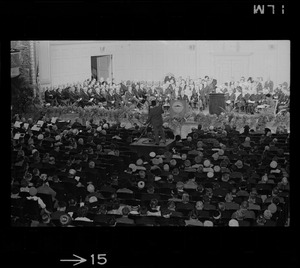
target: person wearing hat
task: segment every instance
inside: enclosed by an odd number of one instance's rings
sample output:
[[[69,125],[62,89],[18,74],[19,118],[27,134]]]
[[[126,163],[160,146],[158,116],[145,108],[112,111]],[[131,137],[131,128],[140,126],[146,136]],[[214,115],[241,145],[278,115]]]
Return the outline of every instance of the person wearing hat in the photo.
[[[239,227],[239,223],[236,219],[232,219],[228,222],[228,226],[231,227]]]
[[[51,218],[49,214],[47,213],[43,213],[41,217],[41,222],[38,222],[40,223],[36,226],[39,227],[55,227],[55,225],[51,222]]]
[[[226,222],[225,221],[222,217],[222,214],[220,210],[213,210],[212,212],[211,221],[213,222],[213,226],[221,227],[226,226]]]
[[[159,145],[159,135],[161,135],[163,144],[164,143],[166,143],[166,139],[164,131],[162,125],[163,127],[163,120],[162,115],[164,112],[162,108],[162,105],[159,104],[159,105],[156,104],[156,100],[153,100],[149,109],[149,113],[148,118],[145,124],[146,125],[150,123],[152,125],[155,137],[155,144],[158,145]]]
[[[61,215],[59,220],[60,222],[61,227],[75,227],[72,224],[72,218],[69,214],[65,213],[66,214]]]
[[[95,186],[91,183],[87,185],[87,193],[88,193],[85,198],[85,202],[88,203],[90,198],[90,197],[94,196],[98,199],[104,199],[103,195],[97,191],[96,192]]]
[[[212,221],[210,220],[205,220],[203,224],[204,227],[213,227],[214,225]]]

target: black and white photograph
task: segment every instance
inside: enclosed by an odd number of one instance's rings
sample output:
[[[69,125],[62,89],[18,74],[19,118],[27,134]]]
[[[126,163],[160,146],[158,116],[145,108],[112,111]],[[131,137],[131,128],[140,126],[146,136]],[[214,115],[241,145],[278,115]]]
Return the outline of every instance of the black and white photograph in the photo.
[[[12,225],[37,227],[90,226],[230,226],[289,226],[289,145],[290,123],[290,44],[288,40],[238,41],[12,41],[11,57],[12,101],[11,135],[12,175],[11,179]]]
[[[0,18],[6,33],[0,43],[1,51],[0,67],[3,108],[2,119],[8,124],[3,124],[6,135],[3,139],[3,168],[8,171],[3,178],[4,205],[8,211],[3,218],[6,225],[4,232],[5,257],[12,267],[28,266],[33,267],[178,267],[296,267],[299,260],[294,243],[297,208],[295,175],[290,169],[290,155],[297,147],[290,149],[291,117],[298,117],[290,108],[290,95],[293,90],[293,100],[297,100],[293,82],[295,49],[295,19],[290,1],[194,1],[164,0],[160,2],[115,0],[109,1],[74,0],[56,1],[4,1],[0,8]]]

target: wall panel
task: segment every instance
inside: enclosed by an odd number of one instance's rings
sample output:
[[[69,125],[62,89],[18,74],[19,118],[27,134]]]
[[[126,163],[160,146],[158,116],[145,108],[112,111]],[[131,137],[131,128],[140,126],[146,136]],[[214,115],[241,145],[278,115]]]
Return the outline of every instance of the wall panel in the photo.
[[[78,41],[60,41],[40,42],[40,79],[42,84],[51,81],[53,85],[55,84],[75,82],[89,78],[91,74],[91,56],[113,55],[113,66],[114,78],[117,80],[159,80],[163,79],[166,73],[171,72],[178,76],[196,78],[207,75],[217,77],[221,73],[223,74],[219,81],[232,79],[228,75],[234,76],[235,79],[239,79],[241,75],[257,77],[262,75],[266,80],[268,76],[277,84],[285,81],[289,82],[289,76],[290,70],[289,61],[290,53],[289,42],[269,40],[271,41],[233,41],[229,42],[223,41],[179,41],[175,42],[169,41],[147,41],[139,42],[135,41],[131,42],[127,41],[116,42],[108,41],[86,41],[81,43]],[[216,61],[216,57],[222,57],[227,60],[231,59],[231,70],[222,71],[221,68],[227,68],[228,63],[223,66]]]

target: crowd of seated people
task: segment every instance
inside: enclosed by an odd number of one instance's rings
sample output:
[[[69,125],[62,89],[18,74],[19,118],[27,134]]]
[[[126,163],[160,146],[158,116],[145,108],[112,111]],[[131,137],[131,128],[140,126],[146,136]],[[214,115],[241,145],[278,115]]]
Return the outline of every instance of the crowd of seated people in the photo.
[[[269,79],[263,84],[262,78],[257,78],[255,81],[251,76],[246,80],[243,76],[239,81],[235,81],[227,82],[219,86],[216,91],[218,93],[225,93],[225,100],[227,105],[232,108],[236,108],[240,112],[250,113],[252,114],[265,106],[266,107],[273,107],[276,113],[284,109],[289,112],[289,101],[290,97],[288,85],[286,82],[278,85],[278,87],[274,88],[274,83]]]
[[[272,133],[268,128],[263,135],[250,131],[246,125],[242,134],[225,124],[220,130],[213,127],[204,130],[200,125],[184,139],[177,135],[175,146],[168,151],[162,150],[157,153],[152,152],[148,155],[141,156],[130,150],[129,144],[140,136],[144,129],[137,126],[130,129],[124,128],[122,124],[110,126],[104,119],[96,125],[92,120],[85,127],[77,120],[73,123],[69,121],[63,122],[42,118],[38,126],[30,119],[22,118],[17,125],[12,119],[11,141],[11,226],[58,226],[62,227],[81,226],[248,226],[285,226],[289,216],[289,134]]]
[[[204,78],[194,79],[178,77],[166,76],[164,81],[151,82],[141,81],[122,81],[117,84],[114,80],[107,79],[106,81],[102,78],[98,81],[95,79],[88,79],[82,83],[78,83],[63,85],[56,87],[46,88],[44,95],[45,102],[49,105],[78,105],[82,107],[92,105],[100,105],[109,108],[118,108],[123,105],[129,105],[134,104],[139,108],[148,101],[151,96],[154,96],[166,106],[170,106],[170,100],[175,99],[182,99],[187,101],[193,110],[202,111],[209,106],[209,93],[224,93],[227,106],[232,108],[236,108],[240,112],[252,113],[257,112],[260,105],[272,105],[274,101],[278,100],[279,105],[277,110],[284,109],[289,109],[289,90],[286,83],[280,84],[275,89],[272,80],[268,80],[263,84],[262,79],[253,80],[251,77],[246,80],[243,76],[239,81],[231,81],[217,86],[217,80],[211,77],[205,76]]]

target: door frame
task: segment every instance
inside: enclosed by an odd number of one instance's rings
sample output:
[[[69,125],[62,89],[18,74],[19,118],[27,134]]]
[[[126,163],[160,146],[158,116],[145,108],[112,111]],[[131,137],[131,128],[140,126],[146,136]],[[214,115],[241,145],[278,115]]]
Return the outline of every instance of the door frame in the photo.
[[[97,60],[97,58],[110,56],[110,66],[109,70],[110,69],[109,71],[108,69],[109,77],[112,81],[113,75],[113,55],[111,54],[107,54],[109,55],[97,55],[91,56],[91,68],[92,66],[92,59],[94,56]],[[98,75],[98,65],[97,67],[97,77]],[[91,69],[91,78],[92,76],[92,67]],[[97,78],[100,79],[100,77]]]

